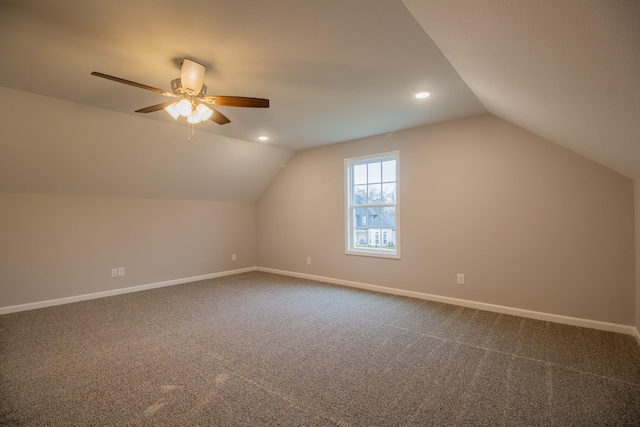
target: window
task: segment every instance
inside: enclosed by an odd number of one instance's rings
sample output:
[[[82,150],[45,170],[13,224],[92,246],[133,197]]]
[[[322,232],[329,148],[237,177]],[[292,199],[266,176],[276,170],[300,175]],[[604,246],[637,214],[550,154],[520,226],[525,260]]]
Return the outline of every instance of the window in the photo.
[[[399,201],[398,192],[399,152],[392,152],[376,155],[349,159],[345,159],[346,207],[346,254],[400,258],[399,241]]]

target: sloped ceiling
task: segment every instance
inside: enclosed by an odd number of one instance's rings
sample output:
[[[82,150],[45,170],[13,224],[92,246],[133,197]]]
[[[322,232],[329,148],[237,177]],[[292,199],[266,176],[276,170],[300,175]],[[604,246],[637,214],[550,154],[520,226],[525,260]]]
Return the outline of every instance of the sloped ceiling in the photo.
[[[269,145],[295,151],[313,147],[487,112],[399,0],[333,0],[311,1],[287,0],[205,0],[139,1],[34,1],[0,2],[0,55],[0,85],[159,121],[177,124],[163,111],[143,115],[134,113],[137,109],[167,101],[161,95],[91,76],[93,70],[167,90],[172,80],[180,76],[180,61],[187,56],[205,65],[208,94],[269,98],[272,104],[268,110],[246,108],[216,107],[232,121],[222,126],[210,122],[199,124],[199,131],[251,141],[263,133],[270,137]],[[432,91],[432,98],[419,103],[411,95],[422,90]]]
[[[402,0],[409,10],[489,112],[598,162],[632,179],[640,178],[640,2],[636,0],[547,0],[525,1],[501,0]]]
[[[140,119],[130,115],[6,88],[0,87],[0,113],[3,123],[0,127],[0,192],[67,195],[177,199],[253,202],[257,199],[293,153],[287,150],[197,131],[193,139],[189,142],[187,128],[166,123]]]
[[[280,0],[47,1],[0,1],[0,95],[0,191],[57,194],[75,194],[255,201],[294,151],[487,112],[400,0],[328,0],[316,1]],[[218,107],[232,122],[223,126],[210,122],[197,124],[193,141],[188,142],[185,120],[174,121],[164,110],[142,115],[133,111],[166,101],[162,95],[89,75],[93,70],[166,90],[179,75],[182,58],[190,58],[205,64],[208,94],[269,98],[270,109]],[[427,89],[433,95],[425,100],[415,100],[413,93]],[[261,134],[271,138],[265,145],[256,141]]]
[[[633,0],[544,0],[532,2],[503,0],[321,0],[265,0],[53,1],[0,1],[0,191],[15,192],[254,201],[295,151],[489,112],[594,160],[633,179],[640,177],[640,94],[639,3]],[[232,122],[222,127],[211,122],[197,124],[195,140],[187,141],[187,127],[162,111],[138,115],[134,110],[165,101],[161,95],[91,76],[93,70],[164,89],[179,75],[180,61],[187,56],[206,65],[208,94],[260,97],[272,100],[270,109],[218,107]],[[411,95],[423,89],[432,93],[426,100],[417,100]],[[271,138],[266,145],[255,141],[263,133]]]

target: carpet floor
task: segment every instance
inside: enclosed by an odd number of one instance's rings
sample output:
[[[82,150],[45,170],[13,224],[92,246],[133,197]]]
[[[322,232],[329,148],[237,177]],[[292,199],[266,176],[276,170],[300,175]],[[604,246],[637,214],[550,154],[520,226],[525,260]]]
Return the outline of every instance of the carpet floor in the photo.
[[[0,426],[521,426],[640,426],[640,346],[631,336],[540,321],[433,302],[370,292],[259,272],[249,273],[0,316]]]

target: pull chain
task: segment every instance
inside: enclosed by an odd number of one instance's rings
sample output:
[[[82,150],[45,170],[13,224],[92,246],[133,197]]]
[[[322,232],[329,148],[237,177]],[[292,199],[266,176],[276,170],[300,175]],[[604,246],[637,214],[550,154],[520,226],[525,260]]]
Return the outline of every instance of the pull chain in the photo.
[[[188,124],[187,131],[188,129],[188,142],[189,142],[194,138],[195,134],[195,124]]]

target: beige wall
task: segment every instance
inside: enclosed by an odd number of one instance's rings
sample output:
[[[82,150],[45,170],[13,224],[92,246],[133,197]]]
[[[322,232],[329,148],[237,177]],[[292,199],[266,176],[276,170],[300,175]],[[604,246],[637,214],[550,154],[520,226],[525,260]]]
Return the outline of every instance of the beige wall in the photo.
[[[555,314],[627,325],[634,325],[634,227],[633,182],[617,173],[491,115],[466,119],[343,143],[296,153],[258,201],[258,266],[291,271]],[[396,260],[344,255],[344,183],[343,158],[400,150],[402,214],[402,260]],[[466,274],[466,285],[455,285],[456,273]],[[306,265],[306,256],[312,257],[312,265]]]
[[[49,196],[0,193],[0,307],[17,305],[196,276],[254,266],[256,262],[255,253],[255,204],[248,203],[95,197]],[[126,276],[111,278],[111,267],[126,267]],[[231,253],[237,254],[237,262],[231,262]]]
[[[635,327],[640,332],[640,179],[637,179],[634,183],[635,218],[635,270],[636,274],[635,281],[636,279],[635,296]]]

